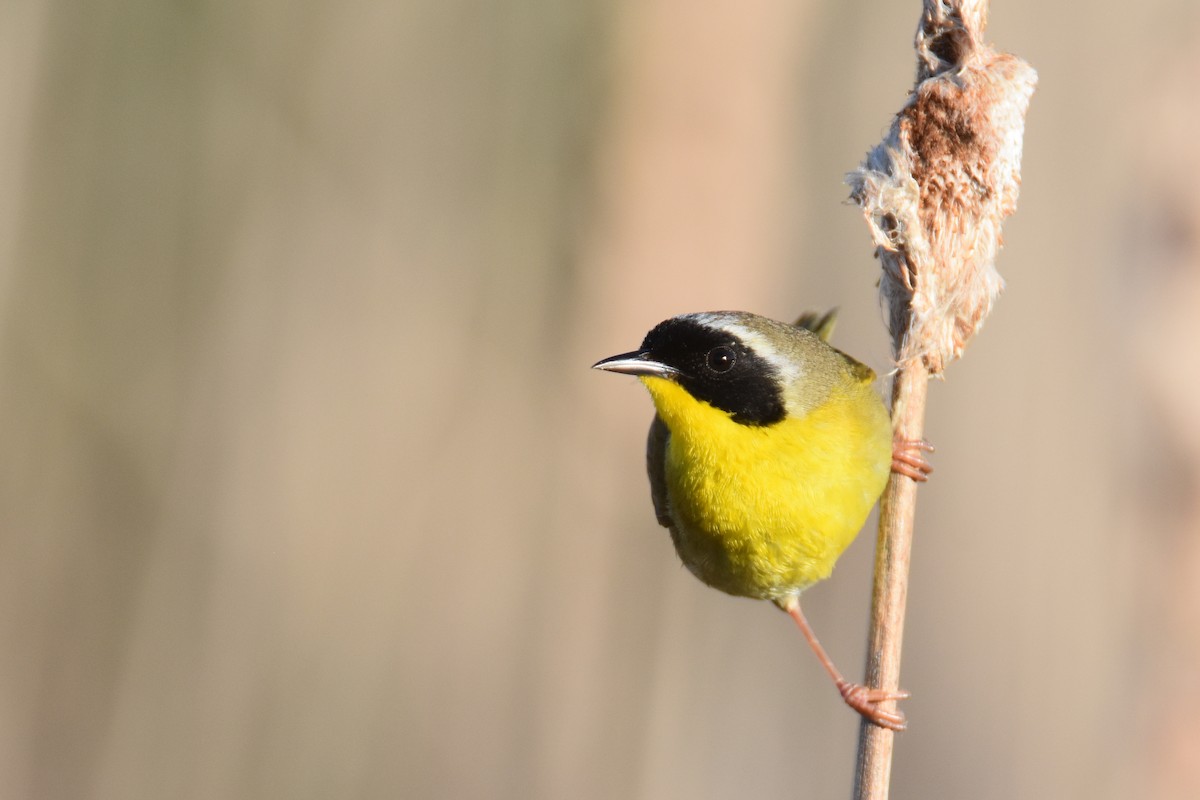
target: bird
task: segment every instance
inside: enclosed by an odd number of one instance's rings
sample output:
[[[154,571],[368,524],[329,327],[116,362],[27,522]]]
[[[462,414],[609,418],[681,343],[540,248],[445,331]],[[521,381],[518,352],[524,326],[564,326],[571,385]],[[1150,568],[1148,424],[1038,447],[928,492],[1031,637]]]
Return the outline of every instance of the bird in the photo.
[[[836,321],[836,309],[825,314],[807,313],[792,325],[740,310],[682,314],[661,322],[646,334],[639,349],[599,360],[593,369],[636,376],[649,392],[656,411],[647,436],[646,465],[656,520],[667,529],[682,564],[700,581],[727,594],[772,602],[792,618],[847,704],[870,722],[897,732],[906,728],[904,713],[884,706],[910,696],[907,692],[870,688],[846,680],[819,642],[800,607],[803,590],[829,577],[837,560],[859,532],[893,472],[923,482],[933,469],[923,454],[933,449],[926,441],[894,440],[889,414],[874,387],[875,372],[828,343]]]

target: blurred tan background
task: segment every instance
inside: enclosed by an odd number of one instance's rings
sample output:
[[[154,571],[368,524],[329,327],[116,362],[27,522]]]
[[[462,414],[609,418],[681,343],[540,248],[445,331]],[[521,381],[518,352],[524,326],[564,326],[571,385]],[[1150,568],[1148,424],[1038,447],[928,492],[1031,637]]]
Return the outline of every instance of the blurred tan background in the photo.
[[[840,345],[885,372],[888,365],[868,235],[840,180],[881,136],[911,85],[917,2],[720,1],[341,3],[9,0],[0,6],[0,790],[2,798],[838,798],[850,791],[857,727],[787,619],[766,605],[720,596],[686,575],[654,521],[640,464],[650,403],[636,383],[588,371],[595,359],[634,347],[652,324],[681,311],[739,307],[783,318],[809,307],[841,306]],[[939,447],[936,477],[920,495],[904,669],[911,729],[897,744],[893,798],[1183,798],[1200,793],[1200,512],[1197,495],[1200,310],[1200,20],[1192,0],[1088,5],[996,0],[990,39],[1032,62],[1042,79],[1028,118],[1022,199],[999,264],[1009,287],[980,338],[932,391],[928,435]],[[869,528],[805,605],[824,642],[848,672],[862,672],[873,538]]]

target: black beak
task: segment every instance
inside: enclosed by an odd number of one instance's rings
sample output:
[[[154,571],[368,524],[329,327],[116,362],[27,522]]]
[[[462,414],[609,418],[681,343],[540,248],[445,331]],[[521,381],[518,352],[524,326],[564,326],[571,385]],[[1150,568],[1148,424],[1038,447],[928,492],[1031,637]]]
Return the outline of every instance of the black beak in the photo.
[[[613,372],[638,376],[650,376],[664,378],[669,378],[679,373],[675,368],[651,358],[645,352],[635,351],[606,358],[594,364],[592,368]]]

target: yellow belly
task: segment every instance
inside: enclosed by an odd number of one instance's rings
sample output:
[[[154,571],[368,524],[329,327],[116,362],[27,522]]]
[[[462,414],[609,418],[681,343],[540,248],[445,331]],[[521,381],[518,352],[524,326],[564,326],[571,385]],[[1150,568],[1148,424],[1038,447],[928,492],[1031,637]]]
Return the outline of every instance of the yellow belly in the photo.
[[[855,537],[886,484],[891,458],[891,427],[885,410],[869,385],[848,386],[806,416],[765,427],[744,426],[731,420],[727,414],[695,399],[673,382],[647,377],[646,384],[671,435],[665,456],[668,501],[676,549],[684,564],[702,581],[730,594],[767,599],[783,599],[830,575],[837,558]]]

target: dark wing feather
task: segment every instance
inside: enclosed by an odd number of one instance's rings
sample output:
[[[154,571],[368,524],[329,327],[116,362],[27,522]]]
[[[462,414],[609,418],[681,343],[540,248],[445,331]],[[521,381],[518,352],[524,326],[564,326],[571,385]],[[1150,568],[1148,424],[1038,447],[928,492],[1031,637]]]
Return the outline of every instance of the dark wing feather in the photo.
[[[670,516],[665,465],[665,458],[667,446],[670,436],[670,430],[656,413],[648,434],[646,454],[647,471],[651,488],[652,500],[657,520],[663,527],[672,528],[673,523]]]

